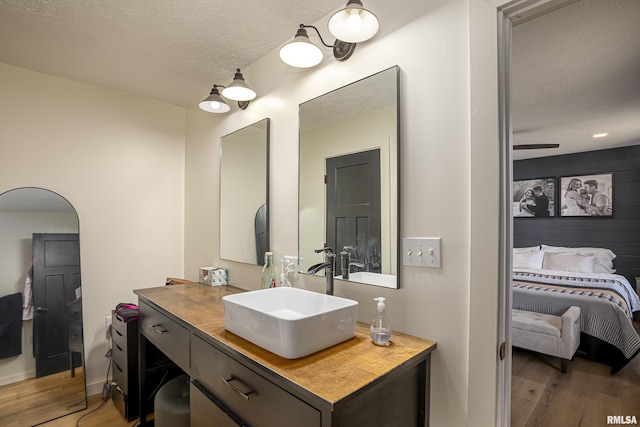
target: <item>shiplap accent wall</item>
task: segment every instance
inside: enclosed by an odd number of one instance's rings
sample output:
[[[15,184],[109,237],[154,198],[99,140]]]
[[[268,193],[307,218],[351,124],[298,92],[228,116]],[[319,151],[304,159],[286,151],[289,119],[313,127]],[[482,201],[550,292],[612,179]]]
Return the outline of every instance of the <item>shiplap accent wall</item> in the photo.
[[[514,180],[608,173],[613,172],[613,218],[579,217],[528,218],[514,218],[514,247],[523,247],[544,244],[558,246],[579,247],[584,246],[609,248],[618,255],[614,262],[617,273],[627,277],[633,286],[636,277],[640,277],[640,145],[619,148],[515,161],[513,170]],[[562,188],[558,188],[559,180],[556,184],[556,200],[560,203]]]

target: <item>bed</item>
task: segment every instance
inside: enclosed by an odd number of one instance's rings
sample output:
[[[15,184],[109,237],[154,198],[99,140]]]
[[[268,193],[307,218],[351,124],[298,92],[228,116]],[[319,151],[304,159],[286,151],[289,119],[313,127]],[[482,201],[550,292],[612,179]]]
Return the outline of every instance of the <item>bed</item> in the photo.
[[[512,290],[513,308],[523,310],[555,315],[560,315],[571,306],[578,306],[581,310],[580,326],[581,330],[581,341],[578,355],[609,365],[613,374],[621,369],[640,352],[640,338],[633,324],[634,313],[640,312],[640,299],[626,278],[615,273],[612,262],[616,255],[606,248],[567,248],[542,245],[538,247],[514,249]]]

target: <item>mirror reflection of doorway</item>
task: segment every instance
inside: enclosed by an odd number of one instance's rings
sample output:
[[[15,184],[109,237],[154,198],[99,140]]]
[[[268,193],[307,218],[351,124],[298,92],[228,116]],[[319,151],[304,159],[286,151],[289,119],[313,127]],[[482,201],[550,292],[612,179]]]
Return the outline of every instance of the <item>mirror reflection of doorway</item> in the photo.
[[[347,247],[351,247],[351,262],[362,271],[381,273],[382,260],[381,247],[381,195],[380,172],[380,149],[375,149],[326,159],[326,214],[327,246],[332,247],[337,254]],[[340,269],[334,273],[340,275]]]
[[[78,320],[81,316],[81,293],[76,294],[76,289],[80,290],[80,259],[78,234],[33,233],[33,292],[34,318],[33,338],[36,361],[36,378],[60,372],[69,368],[71,376],[75,375],[75,368],[81,364],[80,355],[83,347],[76,344],[82,343],[82,325]]]
[[[19,354],[0,360],[0,401],[10,401],[11,405],[0,405],[0,425],[36,425],[86,408],[86,396],[82,349],[82,324],[79,258],[78,217],[72,205],[58,194],[39,188],[20,188],[0,194],[0,252],[4,255],[0,261],[0,297],[7,294],[18,294],[23,302]],[[34,304],[30,310],[26,287],[30,280]],[[64,273],[60,268],[65,264],[72,264],[73,273]],[[38,268],[38,257],[48,267],[44,270]],[[39,352],[46,356],[44,365],[35,354]],[[61,251],[61,246],[70,246],[70,251]],[[24,315],[28,311],[32,312],[32,319]],[[39,254],[38,245],[42,245],[43,251]],[[31,272],[32,258],[35,266]],[[58,318],[54,324],[52,317]]]

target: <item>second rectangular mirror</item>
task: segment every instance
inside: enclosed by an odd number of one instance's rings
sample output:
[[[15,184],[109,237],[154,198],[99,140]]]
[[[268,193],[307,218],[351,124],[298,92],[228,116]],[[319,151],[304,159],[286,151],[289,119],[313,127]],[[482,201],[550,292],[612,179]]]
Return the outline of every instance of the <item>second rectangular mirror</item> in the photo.
[[[220,156],[220,259],[258,265],[264,264],[264,253],[269,249],[268,194],[268,164],[270,119],[267,118],[221,138]]]
[[[323,262],[323,254],[313,252],[327,244],[336,254],[335,278],[391,288],[398,288],[399,185],[398,170],[399,161],[398,150],[398,67],[393,67],[304,103],[300,105],[299,168],[299,256],[304,258],[305,268]]]

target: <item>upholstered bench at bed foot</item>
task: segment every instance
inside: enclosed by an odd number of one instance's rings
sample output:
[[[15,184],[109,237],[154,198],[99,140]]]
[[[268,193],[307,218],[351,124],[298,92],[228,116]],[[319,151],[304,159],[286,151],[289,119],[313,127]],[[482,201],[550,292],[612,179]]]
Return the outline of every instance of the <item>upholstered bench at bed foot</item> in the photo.
[[[512,309],[512,346],[529,350],[560,358],[562,372],[567,372],[567,361],[572,359],[580,343],[580,307],[572,306],[561,316],[550,315],[516,309]]]

